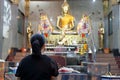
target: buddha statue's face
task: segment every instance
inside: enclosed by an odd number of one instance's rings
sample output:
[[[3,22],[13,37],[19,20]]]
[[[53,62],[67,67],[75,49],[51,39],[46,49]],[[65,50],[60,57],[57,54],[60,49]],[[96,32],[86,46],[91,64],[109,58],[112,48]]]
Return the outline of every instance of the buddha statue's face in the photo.
[[[70,7],[67,6],[65,6],[62,8],[64,13],[68,13],[68,8]]]

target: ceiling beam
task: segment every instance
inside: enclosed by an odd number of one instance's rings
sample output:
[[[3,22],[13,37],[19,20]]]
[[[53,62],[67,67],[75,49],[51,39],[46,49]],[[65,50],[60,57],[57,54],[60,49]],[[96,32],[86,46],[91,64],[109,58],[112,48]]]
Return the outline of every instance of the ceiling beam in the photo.
[[[65,1],[63,0],[29,0],[32,1]]]

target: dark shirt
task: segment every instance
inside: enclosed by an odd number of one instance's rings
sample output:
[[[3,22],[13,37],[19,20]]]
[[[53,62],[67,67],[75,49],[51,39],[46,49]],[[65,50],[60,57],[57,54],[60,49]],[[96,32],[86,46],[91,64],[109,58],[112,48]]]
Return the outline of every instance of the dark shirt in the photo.
[[[58,67],[56,62],[47,56],[46,55],[36,56],[30,55],[26,57],[20,62],[20,63],[18,67],[17,71],[15,75],[16,77],[20,77],[21,79],[22,80],[50,80],[51,78],[51,76],[57,76],[58,74]]]

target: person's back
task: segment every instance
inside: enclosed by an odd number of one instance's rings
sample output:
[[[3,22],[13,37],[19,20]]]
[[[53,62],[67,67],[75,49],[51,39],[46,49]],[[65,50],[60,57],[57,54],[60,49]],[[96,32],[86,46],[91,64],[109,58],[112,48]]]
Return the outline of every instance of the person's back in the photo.
[[[41,54],[42,50],[43,48],[44,50],[44,39],[43,41],[40,39],[44,38],[40,36],[42,35],[36,34],[38,35],[33,35],[33,37],[31,39],[32,48],[33,50],[31,55],[27,56],[23,59],[22,60],[19,65],[17,71],[15,75],[16,76],[20,78],[20,80],[50,80],[52,76],[57,76],[58,74],[58,67],[56,62],[50,58],[48,56],[44,55]]]

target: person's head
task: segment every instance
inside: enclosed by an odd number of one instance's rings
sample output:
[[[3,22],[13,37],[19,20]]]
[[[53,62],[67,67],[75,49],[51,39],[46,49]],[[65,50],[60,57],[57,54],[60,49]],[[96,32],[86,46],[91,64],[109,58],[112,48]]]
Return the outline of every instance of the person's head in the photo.
[[[65,0],[63,4],[62,3],[62,7],[63,13],[68,13],[69,7],[69,5],[66,0]]]
[[[41,55],[41,52],[44,50],[45,46],[45,40],[44,36],[38,33],[33,35],[32,36],[30,41],[31,41],[32,50],[32,54],[35,55]]]

